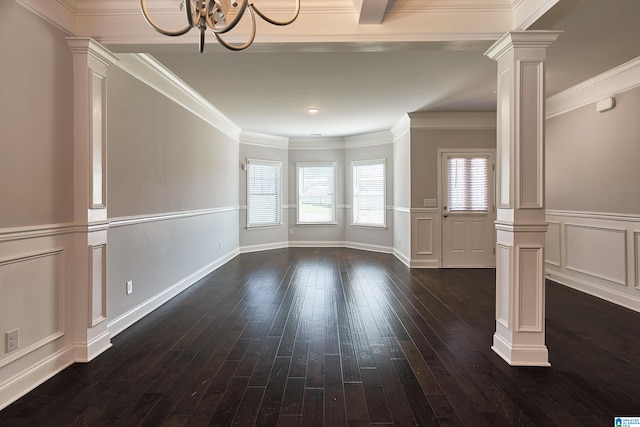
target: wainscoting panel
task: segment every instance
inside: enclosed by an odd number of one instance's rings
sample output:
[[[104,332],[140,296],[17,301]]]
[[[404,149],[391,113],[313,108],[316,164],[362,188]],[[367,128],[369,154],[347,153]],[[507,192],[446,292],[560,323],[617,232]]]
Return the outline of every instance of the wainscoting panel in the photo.
[[[511,274],[511,252],[512,246],[498,243],[496,247],[496,267],[497,283],[503,283],[510,280]],[[509,298],[508,287],[504,286],[499,287],[499,292],[496,296],[496,320],[508,328],[510,327],[509,320]]]
[[[609,301],[640,312],[640,216],[564,211],[547,211],[547,221],[549,225],[546,238],[546,275],[550,279]]]
[[[565,224],[566,244],[565,252],[567,269],[609,281],[623,286],[627,286],[626,251],[626,235],[625,230],[592,226],[588,225]]]
[[[0,322],[2,337],[2,346],[0,353],[0,367],[5,365],[41,347],[63,335],[63,286],[64,280],[63,249],[52,249],[47,251],[20,255],[7,259],[0,260]],[[4,332],[18,329],[19,345],[17,350],[8,352],[4,340]]]
[[[543,320],[540,315],[544,311],[540,308],[544,304],[543,297],[543,291],[541,274],[543,265],[543,248],[539,247],[518,247],[519,265],[519,278],[520,286],[517,287],[518,297],[518,323],[517,330],[528,332],[541,332],[542,328]]]
[[[549,221],[546,235],[545,244],[545,255],[546,259],[545,262],[559,267],[561,264],[561,241],[560,222],[553,222]]]
[[[90,266],[91,275],[90,298],[91,314],[90,323],[92,327],[106,319],[107,304],[106,297],[106,273],[107,269],[106,258],[106,245],[89,246],[91,267]]]
[[[433,222],[432,218],[416,218],[415,225],[416,223],[416,236],[415,234],[416,242],[416,254],[421,255],[433,255]]]

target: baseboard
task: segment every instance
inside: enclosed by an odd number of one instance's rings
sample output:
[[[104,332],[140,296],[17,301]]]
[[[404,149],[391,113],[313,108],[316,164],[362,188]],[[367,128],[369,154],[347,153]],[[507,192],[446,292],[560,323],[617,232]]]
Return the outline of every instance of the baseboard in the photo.
[[[405,255],[405,254],[394,248],[393,253],[394,256],[404,264],[408,267],[410,268],[411,266],[410,258]]]
[[[344,246],[348,248],[380,253],[391,254],[395,251],[393,248],[385,246],[375,245],[353,242],[344,242]]]
[[[412,259],[410,262],[410,268],[440,268],[440,260],[438,259]]]
[[[158,294],[142,303],[120,316],[114,319],[108,323],[108,329],[112,337],[116,335],[135,323],[151,312],[200,280],[235,257],[239,254],[239,250],[236,249],[176,283]]]
[[[0,410],[8,406],[69,366],[74,363],[74,346],[69,346],[44,359],[0,385]]]
[[[546,269],[546,277],[551,280],[560,284],[612,303],[629,309],[640,313],[640,289],[637,296],[631,295],[627,293],[617,291],[604,286],[574,277],[550,269]]]
[[[86,344],[82,343],[74,345],[74,362],[85,363],[89,362],[107,350],[112,346],[111,341],[111,335],[109,331],[106,331],[101,334]]]
[[[289,246],[289,242],[279,242],[277,243],[263,244],[257,245],[243,246],[239,248],[239,253],[243,254],[244,253],[249,253],[270,250],[288,248]]]

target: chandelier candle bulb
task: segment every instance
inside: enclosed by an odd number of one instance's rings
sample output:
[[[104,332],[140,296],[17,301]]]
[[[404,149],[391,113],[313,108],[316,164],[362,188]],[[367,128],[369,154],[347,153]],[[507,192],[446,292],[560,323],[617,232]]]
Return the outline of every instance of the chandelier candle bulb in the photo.
[[[180,10],[186,13],[187,25],[181,29],[173,31],[163,29],[154,22],[148,12],[146,0],[140,0],[140,6],[144,18],[151,27],[161,34],[168,36],[177,36],[184,35],[193,28],[200,30],[199,50],[201,54],[204,50],[205,33],[208,28],[222,46],[230,50],[239,51],[247,48],[254,42],[256,29],[255,15],[257,15],[268,23],[279,26],[289,25],[297,19],[300,9],[300,0],[295,0],[295,9],[292,17],[284,21],[278,21],[267,16],[255,4],[256,0],[184,0],[180,5]],[[251,25],[251,32],[246,42],[242,44],[231,44],[223,39],[222,34],[229,32],[240,22],[247,10]],[[227,22],[227,13],[236,7],[235,15]]]

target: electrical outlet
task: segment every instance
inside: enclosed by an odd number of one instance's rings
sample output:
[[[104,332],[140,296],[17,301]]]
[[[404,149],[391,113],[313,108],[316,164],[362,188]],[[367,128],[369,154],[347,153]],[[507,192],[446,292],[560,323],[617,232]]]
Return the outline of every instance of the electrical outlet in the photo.
[[[19,347],[19,330],[17,327],[16,329],[6,332],[6,352],[8,353],[18,349]]]
[[[133,291],[133,284],[132,280],[130,280],[126,282],[126,294],[128,295],[132,293]]]

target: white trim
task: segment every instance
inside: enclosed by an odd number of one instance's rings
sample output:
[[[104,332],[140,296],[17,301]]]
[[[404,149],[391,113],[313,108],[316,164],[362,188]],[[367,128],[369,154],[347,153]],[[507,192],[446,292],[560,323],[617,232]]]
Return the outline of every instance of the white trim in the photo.
[[[242,246],[238,249],[240,254],[256,252],[278,249],[289,248],[289,242],[278,242],[276,243],[262,244],[258,245]]]
[[[0,229],[0,243],[9,241],[54,236],[64,234],[69,234],[86,231],[86,224],[84,227],[71,223],[62,223],[58,224],[46,224],[33,226],[15,227]]]
[[[551,210],[547,210],[546,213],[547,216],[562,216],[580,218],[594,219],[603,220],[608,220],[630,222],[636,222],[640,223],[640,215],[628,214],[606,213],[591,212],[571,211]]]
[[[74,361],[77,362],[85,363],[89,362],[107,350],[112,346],[111,341],[111,335],[109,331],[106,331],[86,343],[76,343],[74,346]]]
[[[512,0],[512,29],[518,31],[525,30],[552,8],[560,0]]]
[[[135,323],[159,307],[215,270],[235,257],[240,253],[237,249],[230,252],[191,274],[125,313],[110,321],[107,326],[113,337]]]
[[[406,207],[398,207],[394,206],[393,209],[396,212],[410,213],[414,211],[410,208]]]
[[[209,215],[239,210],[240,206],[231,206],[229,207],[225,207],[196,210],[176,212],[171,212],[160,214],[149,214],[119,217],[111,218],[109,221],[109,227],[116,227],[132,225],[144,223],[171,220],[205,215]]]
[[[406,114],[401,118],[400,118],[396,124],[392,126],[390,130],[393,136],[393,142],[395,143],[406,133],[410,132],[411,126],[411,120],[408,114]]]
[[[410,120],[410,129],[458,129],[495,130],[497,125],[497,118],[495,112],[417,112],[409,114]]]
[[[548,119],[596,102],[604,98],[611,97],[615,95],[635,88],[640,86],[640,56],[619,66],[609,70],[574,86],[547,98],[546,103],[546,118]]]
[[[346,247],[344,241],[289,241],[289,248],[308,247]]]
[[[346,241],[344,243],[344,247],[353,249],[362,250],[373,252],[389,254],[393,254],[394,250],[392,247],[377,245]]]
[[[31,391],[74,363],[74,347],[71,345],[64,348],[36,363],[31,365],[27,369],[12,377],[0,385],[0,410],[6,407]]]
[[[285,137],[274,136],[265,134],[254,132],[241,131],[239,138],[240,144],[245,144],[250,145],[267,147],[272,148],[284,149],[288,149],[289,143],[289,138]]]
[[[192,113],[235,140],[239,140],[241,129],[213,105],[174,74],[151,55],[142,53],[136,54],[121,53],[116,55],[119,60],[115,65]]]
[[[560,284],[599,298],[640,313],[640,293],[633,295],[616,289],[603,286],[593,282],[589,282],[573,276],[567,275],[559,271],[547,269],[545,277]]]
[[[345,142],[344,138],[328,138],[319,137],[315,138],[289,138],[289,149],[311,150],[312,149],[345,149]]]
[[[393,144],[393,134],[389,131],[381,131],[383,132],[378,132],[354,136],[346,137],[344,142],[345,144],[345,149],[351,149],[375,146],[380,145]]]
[[[394,256],[409,268],[411,268],[411,265],[410,258],[396,248],[393,248],[393,252],[392,252]]]

